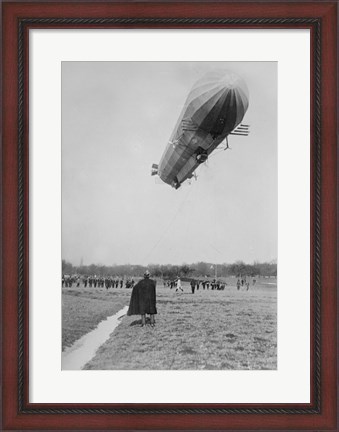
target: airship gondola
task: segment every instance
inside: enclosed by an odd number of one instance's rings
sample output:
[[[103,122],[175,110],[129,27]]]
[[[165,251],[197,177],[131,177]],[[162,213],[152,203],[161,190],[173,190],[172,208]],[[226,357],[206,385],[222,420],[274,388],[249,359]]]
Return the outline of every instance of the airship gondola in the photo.
[[[215,71],[207,74],[197,81],[189,93],[176,125],[159,163],[152,165],[152,175],[158,174],[162,181],[177,189],[184,181],[193,177],[195,171],[200,164],[206,161],[209,156],[230,134],[246,136],[248,132],[248,125],[241,124],[248,107],[248,90],[244,80],[232,72],[224,71]]]

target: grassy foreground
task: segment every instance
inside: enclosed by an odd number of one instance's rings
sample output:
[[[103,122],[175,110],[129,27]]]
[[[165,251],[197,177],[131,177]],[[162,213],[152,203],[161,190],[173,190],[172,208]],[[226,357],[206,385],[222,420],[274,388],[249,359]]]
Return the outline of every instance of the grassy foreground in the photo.
[[[107,341],[100,347],[95,356],[84,369],[112,370],[149,369],[157,370],[202,369],[233,369],[237,370],[250,369],[277,369],[277,323],[276,286],[257,283],[256,287],[251,287],[248,292],[243,290],[238,291],[234,285],[228,285],[224,291],[203,290],[201,287],[193,296],[189,286],[184,284],[184,293],[176,293],[174,289],[157,287],[157,308],[156,325],[154,329],[149,326],[140,327],[140,316],[125,317]],[[131,290],[125,289],[103,289],[65,288],[63,292],[63,339],[67,345],[93,328],[104,318],[115,313],[129,302]]]
[[[104,288],[94,288],[74,287],[72,288],[62,288],[62,350],[70,346],[81,337],[97,327],[100,322],[109,316],[113,315],[129,303],[130,291],[124,290],[120,292],[111,290],[108,291]]]

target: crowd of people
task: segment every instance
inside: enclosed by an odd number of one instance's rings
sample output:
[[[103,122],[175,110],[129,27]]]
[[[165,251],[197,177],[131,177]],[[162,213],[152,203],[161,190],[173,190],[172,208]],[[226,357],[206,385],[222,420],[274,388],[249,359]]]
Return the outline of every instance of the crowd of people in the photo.
[[[105,287],[106,289],[111,288],[124,288],[124,284],[126,288],[133,288],[135,284],[134,278],[126,278],[111,276],[105,276],[89,275],[91,276],[83,275],[62,275],[62,287],[73,287],[73,285],[79,288],[82,284],[86,289],[87,285],[90,288],[94,287],[95,288]]]
[[[114,288],[133,288],[135,284],[134,277],[105,276],[89,275],[91,276],[83,275],[63,275],[62,277],[62,287],[71,287],[75,286],[78,287],[82,286],[92,288],[107,288],[105,289]],[[191,278],[189,281],[192,293],[193,295],[196,290],[202,289],[205,290],[224,290],[227,285],[226,282],[215,279],[210,280],[206,279],[199,279]],[[176,292],[183,291],[182,284],[180,277],[174,278],[176,279],[163,280],[163,286],[171,289],[175,289]],[[250,287],[250,283],[246,276],[244,277],[238,277],[236,285],[238,291],[242,286],[248,291]],[[252,278],[252,285],[255,285],[256,279]]]
[[[227,283],[214,279],[210,281],[208,280],[204,280],[194,279],[194,278],[190,280],[190,284],[192,293],[193,295],[195,292],[195,290],[199,290],[200,286],[203,290],[207,289],[208,291],[211,287],[211,290],[224,290]],[[182,290],[181,280],[182,279],[178,278],[174,280],[164,280],[163,283],[164,287],[168,287],[171,289],[175,288],[176,291]]]
[[[238,278],[237,280],[236,287],[237,285],[237,290],[240,290],[240,287],[246,287],[246,291],[248,291],[250,286],[250,283],[246,276],[242,278]],[[256,283],[256,279],[253,278],[252,281],[252,282],[253,287]]]

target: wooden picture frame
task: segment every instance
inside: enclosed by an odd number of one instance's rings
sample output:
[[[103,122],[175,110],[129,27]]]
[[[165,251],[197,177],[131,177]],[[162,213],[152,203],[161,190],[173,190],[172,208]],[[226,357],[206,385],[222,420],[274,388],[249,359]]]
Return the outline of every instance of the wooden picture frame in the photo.
[[[254,430],[337,430],[336,274],[337,232],[337,158],[336,154],[337,66],[337,19],[338,5],[337,1],[289,2],[233,2],[202,3],[124,2],[44,2],[39,1],[19,2],[3,1],[2,6],[3,36],[3,100],[2,195],[3,199],[2,238],[3,251],[2,260],[2,330],[3,430],[87,429],[92,430]],[[28,301],[29,295],[29,240],[28,125],[28,32],[32,28],[141,28],[306,28],[311,30],[311,255],[311,404],[305,404],[44,404],[29,403],[28,345],[29,329]]]

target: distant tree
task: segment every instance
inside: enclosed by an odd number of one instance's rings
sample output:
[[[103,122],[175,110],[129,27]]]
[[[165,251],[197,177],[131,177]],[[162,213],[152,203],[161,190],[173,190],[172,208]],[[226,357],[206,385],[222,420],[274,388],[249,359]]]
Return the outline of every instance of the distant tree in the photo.
[[[244,274],[245,272],[245,268],[246,268],[245,264],[241,261],[238,261],[230,265],[230,273],[235,276],[239,277],[239,276]]]
[[[150,265],[149,266],[149,270],[152,276],[156,277],[160,277],[162,276],[162,272],[160,266],[161,265],[156,264],[152,264]]]
[[[65,260],[63,258],[62,263],[62,274],[73,274],[73,265]]]
[[[193,267],[195,267],[197,275],[199,276],[203,276],[208,275],[211,271],[211,264],[209,264],[205,262],[199,262]]]
[[[259,270],[259,274],[262,276],[269,276],[267,277],[276,276],[277,274],[277,265],[275,262],[267,263],[268,262],[264,263],[257,264],[257,266]]]
[[[119,265],[115,264],[108,266],[97,264],[93,264],[86,266],[75,267],[69,262],[63,259],[62,262],[62,274],[73,274],[75,273],[87,275],[108,276],[135,277],[141,277],[147,268],[154,277],[162,277],[168,279],[173,279],[179,276],[186,278],[192,276],[199,278],[214,276],[214,269],[215,264],[205,262],[201,262],[190,264],[175,265],[167,264],[163,265],[157,264],[151,264],[147,266],[127,264]],[[226,277],[231,275],[238,276],[260,276],[277,277],[277,264],[275,261],[262,263],[256,262],[252,264],[246,264],[241,260],[231,264],[218,264],[218,277]]]
[[[191,268],[187,265],[185,264],[180,267],[180,274],[186,277],[190,275],[191,273]]]
[[[98,269],[97,265],[93,264],[92,263],[89,267],[88,265],[88,270],[90,275],[98,275]]]
[[[219,272],[220,276],[225,277],[229,276],[231,274],[230,270],[230,266],[229,265],[224,263],[225,264],[221,264],[223,265],[218,266],[218,274]]]

